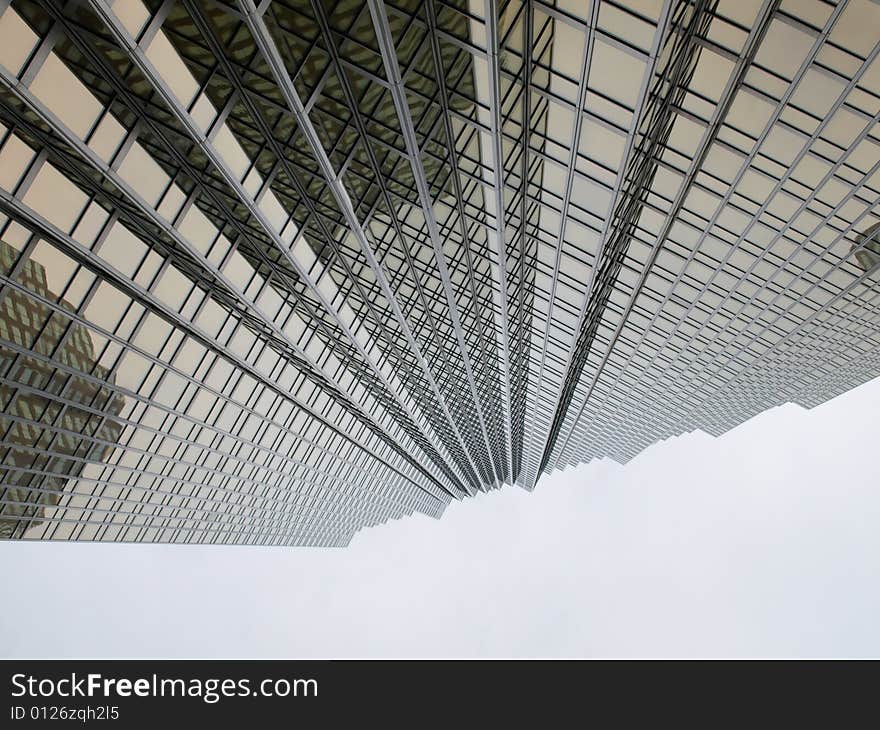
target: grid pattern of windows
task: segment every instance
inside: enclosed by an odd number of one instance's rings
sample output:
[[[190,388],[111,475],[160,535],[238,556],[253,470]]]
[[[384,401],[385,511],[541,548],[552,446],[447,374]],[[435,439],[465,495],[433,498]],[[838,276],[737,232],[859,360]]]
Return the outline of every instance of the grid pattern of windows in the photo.
[[[717,435],[776,403],[815,405],[880,373],[880,213],[880,44],[880,5],[870,0],[289,0],[86,0],[77,3],[0,0],[0,538],[345,546],[358,529],[417,512],[439,517],[450,501],[511,483],[531,490],[544,472],[604,456],[624,461],[659,439],[698,428]]]

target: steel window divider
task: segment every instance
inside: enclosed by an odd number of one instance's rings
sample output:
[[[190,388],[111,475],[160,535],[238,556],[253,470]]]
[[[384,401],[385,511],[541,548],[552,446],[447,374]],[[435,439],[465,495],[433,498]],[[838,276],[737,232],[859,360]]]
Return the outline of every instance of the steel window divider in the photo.
[[[260,225],[290,266],[318,299],[327,313],[331,316],[378,378],[429,444],[433,443],[410,410],[390,384],[385,376],[369,356],[330,302],[295,258],[259,208],[232,173],[225,161],[183,108],[149,60],[143,50],[123,26],[105,0],[88,0],[89,5],[111,32],[116,41],[129,53],[143,75],[160,96],[193,141],[200,146],[215,168],[238,197],[240,201]],[[444,461],[445,466],[458,476],[452,465]],[[381,425],[376,426],[384,431]]]

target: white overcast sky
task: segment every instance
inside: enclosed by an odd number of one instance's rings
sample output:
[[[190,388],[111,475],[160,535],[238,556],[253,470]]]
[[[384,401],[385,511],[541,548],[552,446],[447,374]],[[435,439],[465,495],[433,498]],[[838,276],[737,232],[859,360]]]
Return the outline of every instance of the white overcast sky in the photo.
[[[792,405],[769,411],[717,440],[697,432],[653,446],[626,467],[600,461],[544,479],[532,495],[514,487],[451,506],[441,521],[418,517],[362,532],[347,550],[72,544],[2,543],[5,596],[0,622],[0,646],[5,656],[145,657],[626,656],[880,656],[880,480],[878,476],[880,379],[809,412]]]

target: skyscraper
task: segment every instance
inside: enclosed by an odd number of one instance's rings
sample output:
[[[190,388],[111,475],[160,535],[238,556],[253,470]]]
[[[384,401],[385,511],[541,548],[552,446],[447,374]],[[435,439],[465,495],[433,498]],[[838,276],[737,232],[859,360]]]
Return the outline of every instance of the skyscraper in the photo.
[[[655,441],[696,429],[718,434],[774,405],[792,401],[809,408],[880,373],[880,311],[877,306],[880,77],[880,5],[870,1],[456,0],[236,0],[34,2],[13,0],[0,17],[0,201],[2,237],[20,267],[30,262],[46,271],[46,291],[4,269],[0,296],[26,298],[75,321],[88,357],[69,363],[52,351],[41,360],[96,387],[115,433],[85,439],[94,445],[23,538],[345,546],[358,529],[417,512],[440,517],[448,502],[507,484],[533,489],[541,474],[600,457],[625,462]],[[33,346],[3,334],[1,344],[21,353]]]

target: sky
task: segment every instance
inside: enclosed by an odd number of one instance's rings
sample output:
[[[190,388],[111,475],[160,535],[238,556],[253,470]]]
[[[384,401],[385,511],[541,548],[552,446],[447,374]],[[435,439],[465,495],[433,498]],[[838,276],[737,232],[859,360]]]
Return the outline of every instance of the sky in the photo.
[[[440,521],[420,516],[359,532],[349,548],[330,550],[247,547],[119,545],[9,542],[1,545],[6,590],[0,622],[0,653],[7,657],[765,657],[880,656],[880,484],[877,461],[880,378],[808,412],[791,404],[766,412],[717,439],[698,431],[654,445],[625,466],[602,460],[545,477],[532,494],[513,486],[451,506]]]

